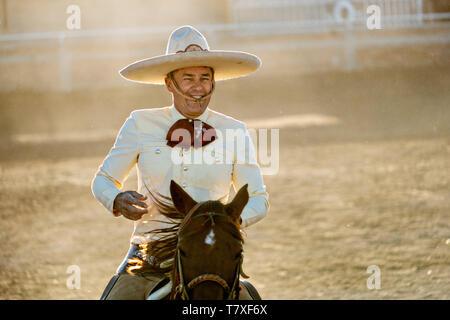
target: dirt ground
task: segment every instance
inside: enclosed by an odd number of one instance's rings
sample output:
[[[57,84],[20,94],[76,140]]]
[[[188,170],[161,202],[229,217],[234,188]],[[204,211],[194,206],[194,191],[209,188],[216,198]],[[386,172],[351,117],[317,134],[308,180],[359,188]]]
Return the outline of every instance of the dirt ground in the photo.
[[[285,77],[260,78],[256,77],[219,84],[212,108],[243,120],[270,119],[285,115],[319,114],[337,118],[340,122],[334,125],[288,126],[280,128],[280,164],[278,174],[264,177],[270,197],[271,207],[267,218],[247,229],[244,269],[264,299],[450,299],[450,76],[450,67],[409,69],[386,69],[349,73],[332,73]],[[0,299],[98,299],[127,250],[133,222],[111,216],[92,196],[89,186],[94,173],[111,146],[114,137],[100,134],[109,130],[115,133],[132,109],[163,106],[170,101],[163,89],[134,88],[66,93],[13,92],[1,95],[0,198]],[[67,267],[78,265],[81,271],[81,289],[67,289]],[[367,267],[377,265],[381,273],[381,289],[367,288]],[[125,185],[130,189],[137,183],[134,171]],[[41,141],[32,140],[33,136],[46,133]],[[68,132],[75,138],[67,139]]]

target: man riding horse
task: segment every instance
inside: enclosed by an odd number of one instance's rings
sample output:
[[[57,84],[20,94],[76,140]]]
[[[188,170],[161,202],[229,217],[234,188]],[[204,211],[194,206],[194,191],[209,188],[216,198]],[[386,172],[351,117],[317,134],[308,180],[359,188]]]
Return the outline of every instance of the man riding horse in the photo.
[[[170,181],[175,181],[197,201],[216,200],[227,202],[232,184],[235,191],[248,184],[249,200],[241,215],[241,228],[247,227],[262,219],[267,213],[269,206],[268,197],[251,139],[244,123],[207,108],[217,81],[245,76],[257,70],[260,65],[260,58],[246,52],[211,50],[204,36],[192,26],[183,26],[173,31],[167,45],[166,54],[132,63],[119,72],[125,79],[136,82],[165,85],[173,97],[173,104],[167,107],[137,110],[133,111],[121,128],[114,145],[99,168],[92,182],[92,193],[116,217],[121,216],[134,221],[134,229],[131,239],[130,250],[105,289],[102,299],[145,299],[166,276],[162,274],[142,277],[127,273],[128,260],[139,255],[139,246],[154,240],[151,231],[165,227],[168,223],[151,202],[146,202],[150,190],[163,195],[170,195]],[[120,191],[134,164],[137,165],[138,191]],[[246,287],[241,285],[240,299],[253,299]],[[237,142],[242,148],[235,148],[236,136],[242,140]],[[203,155],[197,156],[199,151],[208,154],[209,158]]]

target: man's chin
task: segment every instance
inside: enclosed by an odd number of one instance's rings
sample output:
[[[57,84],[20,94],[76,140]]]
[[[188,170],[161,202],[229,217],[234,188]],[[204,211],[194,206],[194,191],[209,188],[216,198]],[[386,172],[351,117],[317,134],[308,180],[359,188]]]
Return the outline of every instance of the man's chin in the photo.
[[[201,115],[204,111],[206,108],[207,107],[202,108],[202,106],[197,102],[196,102],[189,104],[187,107],[187,111],[188,111],[190,115],[197,116]]]

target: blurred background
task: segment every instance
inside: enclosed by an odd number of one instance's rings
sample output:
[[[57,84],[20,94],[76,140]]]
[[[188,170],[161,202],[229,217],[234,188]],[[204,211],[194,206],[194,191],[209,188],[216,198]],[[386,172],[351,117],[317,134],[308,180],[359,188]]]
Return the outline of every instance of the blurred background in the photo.
[[[133,222],[113,217],[93,197],[90,190],[91,179],[112,145],[119,128],[132,110],[170,105],[171,97],[165,88],[127,82],[117,72],[133,61],[164,54],[170,32],[180,25],[191,24],[205,35],[212,49],[248,51],[259,56],[263,63],[260,71],[248,77],[219,83],[210,105],[212,109],[245,121],[249,127],[280,128],[279,172],[264,177],[270,197],[271,208],[267,217],[247,230],[244,269],[264,299],[449,299],[450,281],[450,0],[193,0],[187,1],[119,0],[0,0],[0,299],[98,299],[127,250]],[[381,273],[381,289],[371,289],[367,285],[369,265],[377,265]],[[67,285],[71,264],[81,269],[81,289],[71,289]],[[126,188],[136,189],[136,176],[134,170],[126,183]],[[368,8],[373,5],[379,7],[379,28],[373,28],[377,13]]]

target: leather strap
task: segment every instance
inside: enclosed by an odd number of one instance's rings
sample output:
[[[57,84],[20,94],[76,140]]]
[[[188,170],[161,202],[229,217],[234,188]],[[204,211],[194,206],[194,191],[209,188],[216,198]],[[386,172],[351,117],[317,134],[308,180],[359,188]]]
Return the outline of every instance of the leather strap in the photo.
[[[250,282],[243,280],[241,281],[240,281],[242,285],[244,285],[247,289],[249,293],[253,300],[262,300],[261,296],[259,294],[256,289]]]

